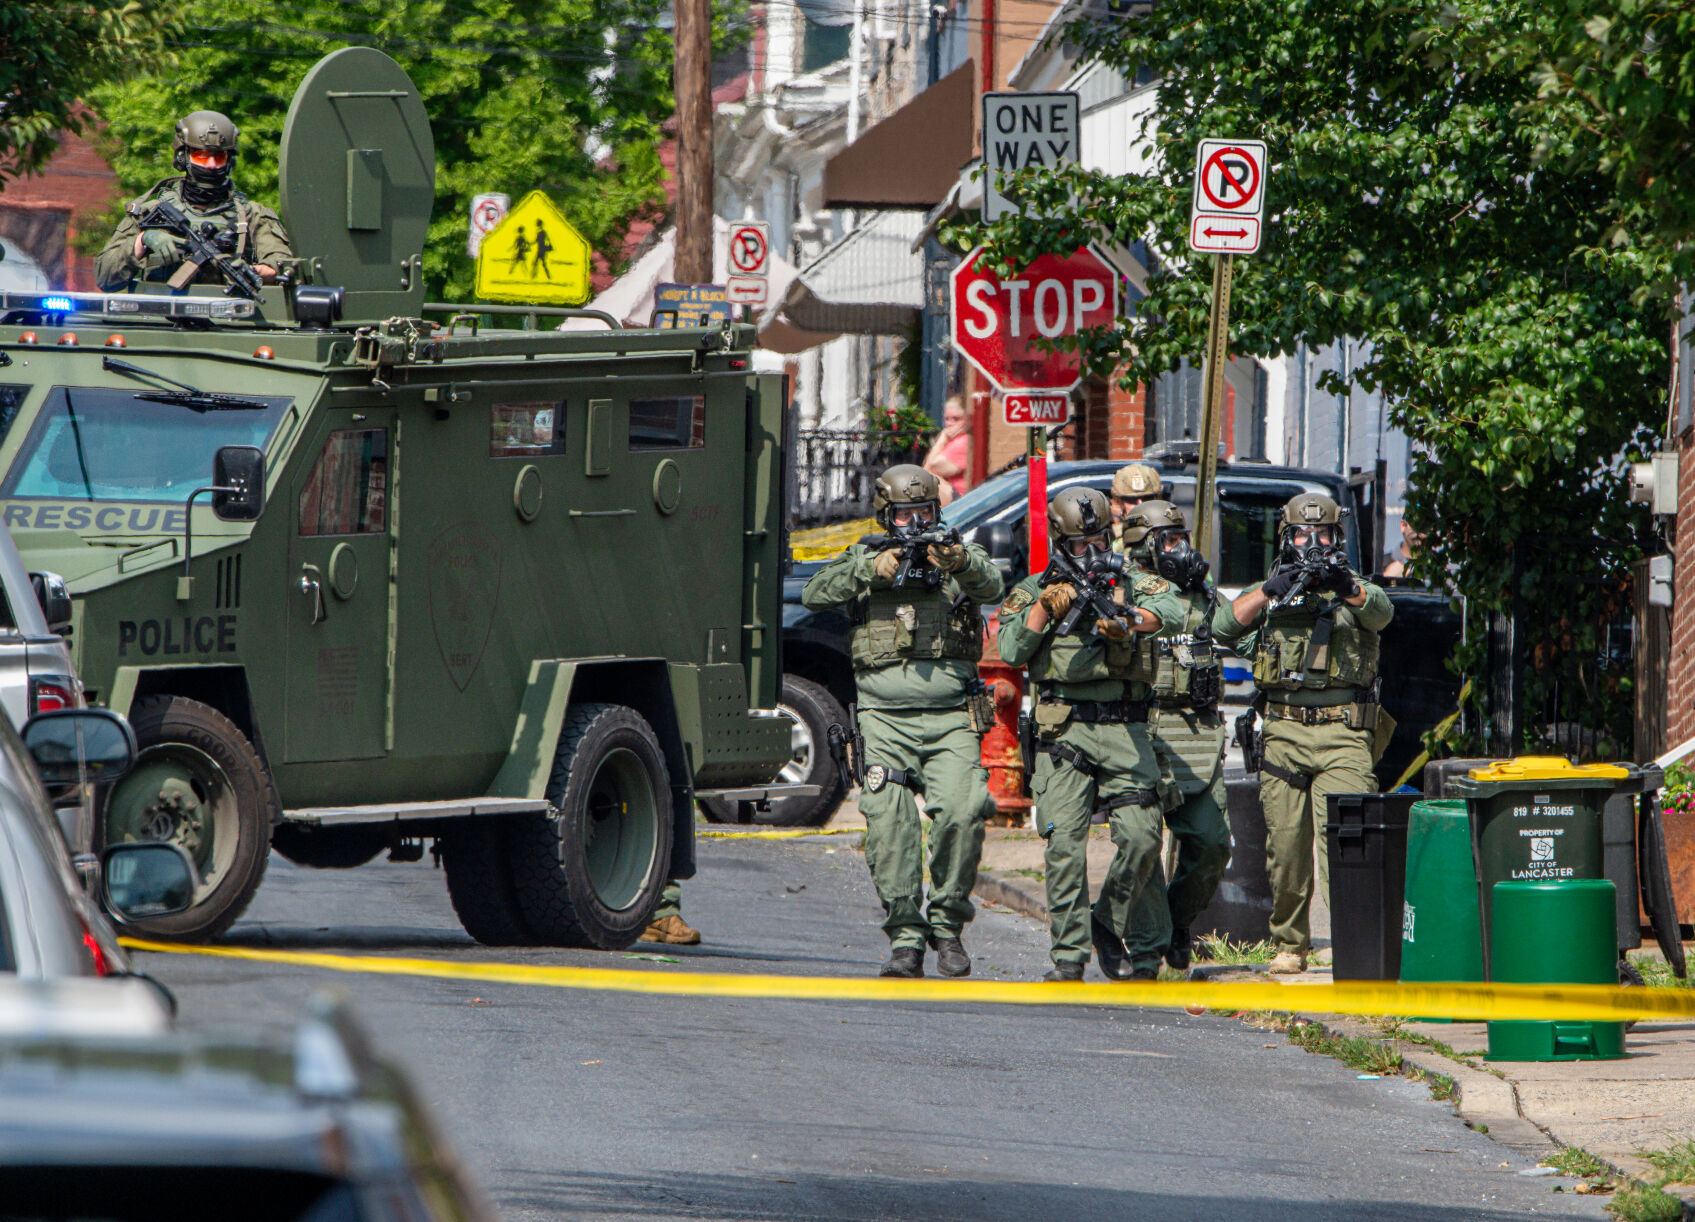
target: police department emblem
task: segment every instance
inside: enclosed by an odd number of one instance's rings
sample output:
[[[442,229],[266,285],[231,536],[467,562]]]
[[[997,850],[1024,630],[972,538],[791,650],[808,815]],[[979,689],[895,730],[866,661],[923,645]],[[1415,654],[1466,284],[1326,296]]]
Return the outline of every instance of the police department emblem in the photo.
[[[888,772],[885,766],[880,764],[871,764],[866,768],[864,785],[866,792],[874,794],[881,791],[887,783],[888,777]]]

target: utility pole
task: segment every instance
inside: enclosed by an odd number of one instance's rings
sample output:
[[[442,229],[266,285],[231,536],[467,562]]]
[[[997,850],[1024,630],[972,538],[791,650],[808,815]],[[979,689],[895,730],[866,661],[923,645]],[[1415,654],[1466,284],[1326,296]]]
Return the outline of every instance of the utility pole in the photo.
[[[676,206],[677,227],[675,273],[681,283],[706,283],[712,280],[713,248],[713,137],[710,77],[711,56],[709,0],[674,0],[674,89],[678,145],[677,168],[678,190]]]

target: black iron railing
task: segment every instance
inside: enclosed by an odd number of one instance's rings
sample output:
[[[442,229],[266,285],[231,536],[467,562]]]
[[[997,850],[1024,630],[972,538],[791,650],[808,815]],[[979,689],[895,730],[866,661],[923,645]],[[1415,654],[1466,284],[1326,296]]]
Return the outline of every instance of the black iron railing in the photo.
[[[794,478],[791,485],[790,523],[796,528],[822,526],[871,516],[875,479],[888,466],[902,462],[921,463],[928,449],[927,439],[910,433],[858,430],[819,430],[801,430],[796,434]]]

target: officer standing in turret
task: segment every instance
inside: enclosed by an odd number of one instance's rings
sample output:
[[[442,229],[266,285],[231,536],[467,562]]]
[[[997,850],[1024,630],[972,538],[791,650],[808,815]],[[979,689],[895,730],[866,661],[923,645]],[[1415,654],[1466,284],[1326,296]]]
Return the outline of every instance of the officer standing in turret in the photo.
[[[980,763],[981,737],[992,714],[977,677],[984,630],[979,605],[999,599],[1004,585],[998,570],[980,546],[959,542],[931,542],[921,547],[931,573],[909,572],[905,585],[896,585],[906,558],[899,536],[927,532],[940,522],[940,489],[937,477],[914,464],[890,467],[876,482],[873,508],[887,535],[882,545],[855,544],[816,573],[802,591],[802,603],[814,610],[846,605],[854,622],[851,639],[863,773],[859,806],[867,821],[865,856],[885,912],[891,951],[880,976],[922,977],[925,945],[935,948],[939,973],[955,977],[969,975],[971,965],[960,936],[974,912],[971,900],[984,837],[987,776]],[[930,819],[930,895],[927,915],[924,906],[922,833],[915,795],[922,793]]]
[[[229,118],[216,112],[197,111],[177,122],[173,139],[173,164],[181,176],[164,179],[126,206],[124,218],[96,259],[95,274],[101,291],[123,291],[137,281],[162,282],[179,289],[190,283],[223,283],[223,277],[214,263],[191,263],[183,236],[146,221],[157,204],[164,201],[179,209],[198,234],[208,236],[220,253],[250,267],[265,283],[274,282],[280,262],[293,258],[289,239],[276,212],[248,199],[233,187],[232,170],[239,151],[239,131]]]
[[[1232,642],[1256,633],[1251,642],[1254,676],[1265,718],[1260,779],[1267,834],[1267,862],[1273,894],[1271,933],[1279,949],[1270,970],[1277,973],[1303,972],[1310,947],[1309,909],[1313,891],[1314,846],[1318,823],[1326,817],[1326,794],[1376,792],[1372,769],[1392,726],[1378,704],[1379,633],[1391,620],[1394,608],[1382,590],[1351,570],[1342,551],[1341,508],[1326,494],[1306,493],[1291,498],[1283,508],[1279,554],[1267,579],[1215,613],[1212,628],[1223,641]],[[1319,884],[1328,894],[1328,860],[1319,854]]]
[[[1113,600],[1121,615],[1084,617],[1070,636],[1057,633],[1080,593],[1072,582],[1034,573],[1016,585],[1000,609],[999,655],[1011,665],[1027,665],[1035,696],[1032,714],[1036,760],[1031,787],[1046,842],[1044,857],[1053,967],[1044,980],[1080,981],[1093,944],[1103,973],[1112,979],[1149,979],[1158,973],[1131,969],[1123,942],[1137,897],[1157,869],[1161,838],[1157,764],[1147,732],[1150,686],[1124,677],[1136,654],[1132,634],[1151,634],[1181,621],[1182,605],[1163,578],[1133,570],[1120,576]],[[1112,521],[1106,495],[1095,489],[1069,488],[1054,497],[1047,510],[1051,542],[1087,572],[1100,572],[1110,553],[1108,536]],[[1086,849],[1091,818],[1104,811],[1117,849],[1095,905],[1089,906]]]
[[[1187,970],[1192,958],[1190,924],[1211,902],[1232,852],[1222,765],[1226,724],[1219,710],[1223,668],[1213,649],[1212,620],[1218,598],[1207,581],[1208,563],[1193,547],[1182,513],[1169,501],[1154,499],[1136,504],[1118,523],[1119,542],[1126,555],[1175,586],[1185,607],[1181,623],[1153,637],[1139,637],[1138,677],[1151,673],[1154,698],[1148,729],[1160,764],[1160,788],[1165,820],[1176,841],[1176,866],[1165,889],[1150,885],[1141,892],[1125,942],[1134,968],[1156,970],[1161,956],[1176,970]]]

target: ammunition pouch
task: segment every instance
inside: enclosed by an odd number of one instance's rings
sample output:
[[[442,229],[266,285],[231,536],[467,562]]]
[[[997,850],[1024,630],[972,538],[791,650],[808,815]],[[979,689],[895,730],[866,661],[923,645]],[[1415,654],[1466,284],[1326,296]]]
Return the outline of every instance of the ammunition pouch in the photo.
[[[975,603],[963,597],[950,601],[945,592],[874,590],[862,598],[858,618],[850,637],[851,661],[856,670],[871,669],[910,660],[958,659],[975,663],[982,658],[983,623]]]
[[[1369,688],[1377,681],[1380,646],[1378,633],[1360,627],[1349,606],[1334,601],[1318,614],[1304,614],[1295,611],[1267,619],[1259,633],[1252,671],[1257,688],[1269,692],[1338,688]]]
[[[984,681],[976,679],[973,683],[968,695],[967,708],[971,721],[973,731],[980,736],[985,735],[994,724],[995,710],[995,698]]]

